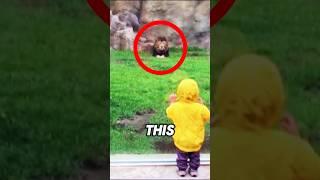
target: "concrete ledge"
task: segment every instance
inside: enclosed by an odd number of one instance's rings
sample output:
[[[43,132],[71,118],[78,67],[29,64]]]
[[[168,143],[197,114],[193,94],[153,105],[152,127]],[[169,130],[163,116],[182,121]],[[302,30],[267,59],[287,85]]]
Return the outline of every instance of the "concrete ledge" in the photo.
[[[176,163],[176,154],[116,154],[110,156],[110,166],[130,166],[134,165],[136,166],[141,165],[139,166],[150,165],[175,165]],[[210,155],[208,154],[201,154],[200,156],[202,166],[203,165],[210,165]]]
[[[157,179],[162,180],[184,179],[193,179],[210,180],[210,154],[200,154],[201,161],[201,165],[199,169],[199,177],[195,178],[189,176],[183,177],[178,177],[176,173],[176,154],[146,154],[140,155],[120,154],[110,155],[110,179],[116,180],[120,179],[124,180],[128,179],[133,180],[147,180]]]

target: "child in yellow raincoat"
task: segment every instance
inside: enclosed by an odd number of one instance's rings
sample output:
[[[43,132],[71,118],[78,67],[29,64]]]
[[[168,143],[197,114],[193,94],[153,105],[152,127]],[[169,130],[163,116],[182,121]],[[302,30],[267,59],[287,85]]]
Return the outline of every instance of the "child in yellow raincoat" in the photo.
[[[284,114],[285,95],[281,77],[275,65],[270,62],[267,58],[254,55],[245,55],[234,60],[227,64],[222,73],[216,87],[215,98],[215,116],[211,147],[212,159],[211,172],[214,180],[320,180],[320,159],[309,144],[298,136],[298,131],[293,118],[283,118]],[[277,128],[277,124],[285,128],[286,132]]]
[[[170,120],[174,123],[175,127],[175,133],[173,136],[174,143],[177,149],[177,158],[178,176],[184,176],[187,174],[187,170],[189,167],[189,174],[194,177],[196,177],[198,168],[200,165],[200,150],[204,141],[205,135],[205,125],[208,121],[210,117],[210,113],[207,107],[201,103],[201,99],[199,95],[199,89],[197,84],[195,80],[189,79],[184,79],[178,86],[176,95],[172,95],[169,97],[170,105],[166,110],[167,115]],[[188,164],[188,159],[190,160]]]

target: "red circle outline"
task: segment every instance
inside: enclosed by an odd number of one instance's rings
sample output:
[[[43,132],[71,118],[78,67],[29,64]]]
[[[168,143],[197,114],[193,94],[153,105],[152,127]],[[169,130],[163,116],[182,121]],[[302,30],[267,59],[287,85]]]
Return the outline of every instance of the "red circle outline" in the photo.
[[[133,49],[135,58],[139,65],[146,71],[152,74],[159,75],[163,75],[171,73],[178,69],[183,63],[186,57],[187,53],[188,46],[186,38],[184,35],[183,31],[177,26],[174,24],[168,21],[164,20],[157,20],[146,24],[139,30],[134,40],[134,45]],[[139,40],[143,33],[145,31],[149,28],[156,25],[163,25],[168,26],[175,30],[179,35],[182,41],[183,46],[182,49],[182,54],[177,64],[170,68],[166,70],[156,70],[152,69],[145,65],[139,55],[138,48],[138,44]]]

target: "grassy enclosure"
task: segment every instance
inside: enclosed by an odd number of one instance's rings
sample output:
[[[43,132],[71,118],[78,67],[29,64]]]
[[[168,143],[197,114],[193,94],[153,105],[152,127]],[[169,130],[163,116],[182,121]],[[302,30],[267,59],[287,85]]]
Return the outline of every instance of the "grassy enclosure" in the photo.
[[[210,94],[210,66],[208,51],[199,49],[189,49],[189,53],[183,65],[178,70],[171,74],[163,76],[151,75],[138,66],[131,51],[111,51],[110,67],[111,69],[110,75],[111,81],[110,87],[111,95],[110,100],[111,118],[111,153],[140,153],[161,152],[157,147],[157,143],[163,143],[162,145],[167,146],[168,151],[175,150],[169,146],[171,139],[162,137],[157,138],[151,137],[146,137],[145,130],[137,132],[129,128],[121,128],[117,127],[117,120],[134,116],[137,112],[151,109],[155,112],[148,123],[171,123],[166,116],[165,110],[168,105],[167,99],[170,94],[176,91],[176,87],[183,78],[193,78],[198,82],[201,96],[204,100],[206,105],[209,106]],[[144,63],[154,69],[167,69],[173,66],[178,60],[181,54],[181,50],[172,50],[169,58],[161,59],[153,57],[148,53],[141,53]],[[209,130],[207,127],[207,134],[209,137]]]
[[[125,152],[127,147],[132,152],[155,152],[154,143],[158,139],[146,139],[145,135],[114,127],[117,119],[129,117],[138,111],[152,108],[157,113],[152,117],[151,122],[167,122],[164,113],[166,96],[173,91],[181,77],[189,76],[198,79],[206,104],[209,98],[208,86],[209,66],[208,56],[197,50],[192,51],[200,55],[188,56],[184,65],[175,73],[168,76],[153,78],[138,67],[130,52],[113,52],[110,61],[112,81],[123,85],[111,84],[111,88],[120,92],[127,92],[122,94],[116,92],[111,95],[111,107],[124,107],[111,109],[112,117],[108,119],[106,105],[108,53],[108,28],[91,12],[85,1],[71,0],[42,1],[38,0],[2,0],[1,4],[0,29],[0,128],[0,179],[20,180],[29,179],[45,179],[51,177],[58,179],[69,176],[84,165],[86,159],[104,158],[105,154],[105,146],[108,139],[108,125],[111,124],[111,152]],[[229,58],[247,51],[263,54],[271,58],[280,68],[287,91],[288,109],[297,119],[304,137],[308,138],[314,147],[320,150],[320,110],[320,46],[319,1],[291,0],[257,0],[253,1],[242,0],[237,2],[230,12],[213,31],[213,44],[211,54],[214,66],[211,72],[216,79],[224,64]],[[172,62],[178,57],[178,53],[172,55]],[[161,65],[161,60],[149,62]]]

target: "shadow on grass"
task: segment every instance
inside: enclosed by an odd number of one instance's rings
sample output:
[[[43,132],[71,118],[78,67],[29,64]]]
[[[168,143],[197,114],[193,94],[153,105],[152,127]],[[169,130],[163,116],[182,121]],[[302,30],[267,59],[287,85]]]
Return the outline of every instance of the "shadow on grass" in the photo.
[[[160,153],[176,153],[176,148],[173,142],[172,138],[162,138],[160,141],[160,139],[155,141],[154,144],[154,149],[155,149]],[[210,153],[210,138],[211,137],[207,136],[205,137],[205,141],[201,149],[201,152],[204,153]]]

